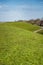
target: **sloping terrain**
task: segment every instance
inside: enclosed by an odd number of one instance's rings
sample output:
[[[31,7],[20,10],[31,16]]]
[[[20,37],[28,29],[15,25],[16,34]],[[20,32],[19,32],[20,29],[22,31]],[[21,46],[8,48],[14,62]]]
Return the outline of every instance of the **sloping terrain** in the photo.
[[[7,24],[12,26],[16,26],[16,27],[24,29],[29,31],[33,31],[32,32],[36,30],[40,29],[40,26],[29,24],[25,22],[12,22],[14,23],[10,22],[10,25],[8,22]],[[6,24],[6,23],[5,22],[5,24]]]
[[[30,26],[27,24],[26,23],[24,24],[24,23],[18,23],[16,24],[16,23],[0,23],[0,65],[43,65],[43,36],[39,34],[36,34],[36,33],[30,31],[33,30],[32,26]],[[27,27],[23,27],[23,26],[27,26]],[[20,24],[19,26],[18,24]],[[35,29],[34,30],[36,29],[34,26]],[[27,28],[29,28],[28,30]],[[31,28],[32,28],[32,29]],[[31,29],[31,30],[30,30]]]
[[[42,34],[43,34],[43,30],[42,30],[37,33]]]

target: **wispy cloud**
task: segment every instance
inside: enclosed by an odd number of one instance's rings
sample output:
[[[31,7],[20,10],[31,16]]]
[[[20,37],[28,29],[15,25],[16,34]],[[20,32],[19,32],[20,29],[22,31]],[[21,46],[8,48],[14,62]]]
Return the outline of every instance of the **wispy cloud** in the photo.
[[[3,7],[7,7],[9,6],[4,4]]]
[[[43,2],[40,2],[40,4],[43,4]]]
[[[1,14],[3,15],[0,15],[0,21],[2,18],[2,22],[4,20],[5,21],[9,21],[13,20],[11,21],[16,20],[23,19],[23,12],[18,10],[13,10],[9,11]]]
[[[1,8],[2,8],[1,4],[0,7]]]
[[[5,1],[3,0],[3,2],[1,2],[2,0],[0,1],[1,3],[0,3],[0,19],[1,21],[7,21],[8,20],[9,21],[9,20],[30,19],[30,18],[38,18],[38,17],[43,17],[43,1],[42,0],[7,0],[7,1]],[[42,3],[40,4],[40,3]],[[42,4],[42,5],[41,4]]]
[[[37,11],[42,10],[43,6],[41,5],[36,6],[38,5],[18,5],[14,8],[16,9],[28,11]]]
[[[4,4],[3,3],[3,6],[1,3],[0,8],[7,8],[9,6]]]

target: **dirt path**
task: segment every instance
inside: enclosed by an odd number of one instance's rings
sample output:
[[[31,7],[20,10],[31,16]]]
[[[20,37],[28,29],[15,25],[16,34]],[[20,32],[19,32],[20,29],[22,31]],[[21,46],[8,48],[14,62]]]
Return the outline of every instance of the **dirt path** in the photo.
[[[34,31],[36,33],[42,30],[43,30],[43,27],[41,27],[41,29]]]

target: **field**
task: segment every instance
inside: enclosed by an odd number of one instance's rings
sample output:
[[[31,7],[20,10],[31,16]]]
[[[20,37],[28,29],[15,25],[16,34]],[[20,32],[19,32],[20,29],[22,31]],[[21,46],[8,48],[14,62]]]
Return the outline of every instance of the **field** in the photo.
[[[36,25],[29,24],[25,22],[17,22],[13,23],[9,23],[11,24],[7,23],[7,24],[12,26],[16,26],[16,27],[24,29],[24,30],[33,31],[40,29],[40,27]]]
[[[43,65],[43,36],[40,34],[34,33],[34,31],[40,29],[40,27],[36,25],[28,24],[24,22],[16,22],[10,23],[12,22],[8,23],[0,23],[0,65]]]

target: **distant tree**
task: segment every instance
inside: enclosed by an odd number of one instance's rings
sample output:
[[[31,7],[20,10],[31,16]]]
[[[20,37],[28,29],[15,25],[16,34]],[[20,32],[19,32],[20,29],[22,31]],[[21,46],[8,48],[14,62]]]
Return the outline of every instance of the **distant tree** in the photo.
[[[43,26],[43,17],[40,22],[40,26]]]

